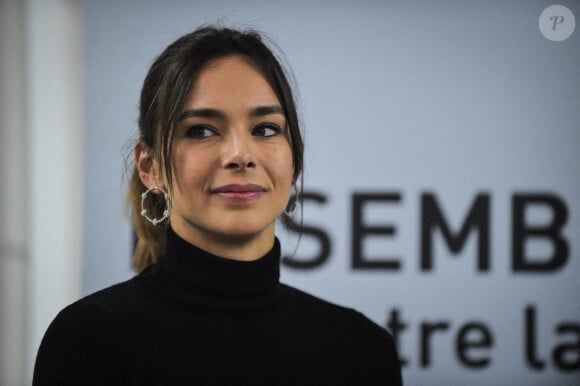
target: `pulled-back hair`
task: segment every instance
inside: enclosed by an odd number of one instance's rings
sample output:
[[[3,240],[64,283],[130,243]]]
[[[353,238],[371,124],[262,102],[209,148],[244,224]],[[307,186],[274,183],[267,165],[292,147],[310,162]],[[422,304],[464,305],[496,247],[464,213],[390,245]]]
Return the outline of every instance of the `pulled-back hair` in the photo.
[[[208,62],[224,57],[237,55],[247,57],[255,63],[271,86],[283,108],[288,128],[288,139],[292,151],[294,167],[294,183],[301,174],[303,166],[303,144],[294,97],[286,74],[278,59],[263,41],[259,33],[252,30],[241,31],[228,28],[205,26],[181,37],[167,47],[153,63],[146,77],[141,91],[138,123],[139,129],[138,146],[144,146],[158,163],[170,191],[172,184],[172,146],[176,125],[190,91],[200,72]],[[133,261],[134,268],[139,271],[155,261],[164,247],[166,223],[155,226],[141,216],[141,194],[147,190],[140,179],[136,165],[131,175],[128,196],[128,201],[131,207],[137,239]],[[149,210],[151,217],[162,218],[163,204]]]

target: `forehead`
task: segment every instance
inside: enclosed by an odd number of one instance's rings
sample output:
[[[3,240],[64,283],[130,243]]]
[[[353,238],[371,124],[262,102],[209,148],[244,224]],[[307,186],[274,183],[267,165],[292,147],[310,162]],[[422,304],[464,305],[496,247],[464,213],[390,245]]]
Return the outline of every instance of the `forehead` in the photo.
[[[229,56],[210,61],[201,69],[190,90],[185,108],[248,108],[260,105],[281,105],[273,89],[261,70],[253,60],[244,56]]]

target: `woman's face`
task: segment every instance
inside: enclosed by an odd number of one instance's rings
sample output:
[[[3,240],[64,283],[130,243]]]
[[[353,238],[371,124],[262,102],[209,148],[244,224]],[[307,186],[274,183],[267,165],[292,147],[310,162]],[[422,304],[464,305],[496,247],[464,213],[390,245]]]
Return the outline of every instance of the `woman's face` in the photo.
[[[213,60],[202,70],[191,89],[176,129],[172,150],[173,180],[170,219],[173,228],[181,237],[202,248],[209,243],[218,243],[258,242],[270,248],[273,242],[275,221],[288,203],[294,172],[292,152],[288,141],[286,120],[280,103],[269,83],[249,58],[234,56]]]

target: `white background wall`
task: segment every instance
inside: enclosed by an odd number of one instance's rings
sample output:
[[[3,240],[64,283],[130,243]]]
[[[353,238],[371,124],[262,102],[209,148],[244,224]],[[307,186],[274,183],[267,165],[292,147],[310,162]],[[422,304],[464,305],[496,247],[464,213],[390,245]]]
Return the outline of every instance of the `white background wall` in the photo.
[[[0,2],[0,185],[0,344],[0,385],[17,385],[22,383],[25,372],[25,319],[27,304],[27,277],[28,259],[26,204],[26,197],[24,193],[28,184],[26,165],[25,95],[24,91],[25,75],[23,68],[25,54],[23,30],[24,10],[17,3],[4,0]]]
[[[86,212],[84,289],[86,293],[129,276],[130,230],[121,216],[123,146],[136,128],[138,90],[150,62],[169,42],[203,22],[221,20],[239,27],[248,24],[269,33],[283,49],[295,73],[300,90],[307,147],[305,189],[322,193],[327,199],[325,205],[305,204],[304,222],[321,228],[331,239],[332,251],[326,265],[311,271],[283,270],[283,280],[333,301],[359,309],[383,326],[395,307],[408,327],[400,337],[400,352],[409,361],[404,374],[409,384],[544,384],[569,383],[579,379],[578,370],[562,372],[550,358],[554,347],[562,343],[578,344],[577,334],[556,335],[555,326],[565,322],[580,325],[578,234],[580,179],[578,164],[580,101],[580,43],[576,34],[564,42],[550,42],[538,30],[539,15],[549,3],[543,1],[489,2],[424,1],[404,2],[218,2],[106,2],[86,2],[87,84]],[[570,247],[568,263],[559,271],[546,274],[514,273],[511,268],[511,226],[512,196],[517,193],[551,193],[567,205],[568,220],[562,232]],[[475,269],[476,238],[473,234],[456,258],[438,235],[434,236],[435,270],[427,272],[420,271],[420,195],[433,191],[451,228],[457,231],[478,192],[490,195],[490,271],[482,273]],[[394,237],[370,237],[364,241],[365,254],[379,260],[394,255],[403,267],[397,271],[351,269],[352,194],[358,192],[398,192],[402,198],[397,204],[369,204],[364,212],[365,224],[396,226]],[[490,365],[478,371],[463,366],[456,355],[455,342],[459,329],[472,320],[484,324],[493,336],[492,348],[471,350],[469,356],[490,359]],[[531,369],[525,356],[524,316],[527,305],[536,309],[537,356],[547,362],[542,370]],[[432,337],[432,363],[420,365],[421,323],[448,322],[448,329]],[[296,257],[308,259],[321,249],[315,238],[304,236]],[[525,246],[540,259],[550,255],[552,243],[537,239]],[[528,219],[544,225],[550,222],[550,211],[538,206]],[[578,12],[578,2],[565,2],[574,13]],[[293,250],[293,240],[285,241],[286,250]]]
[[[580,248],[580,173],[578,167],[580,143],[580,42],[577,31],[565,42],[548,41],[539,30],[539,16],[550,3],[546,1],[414,1],[279,1],[211,2],[102,1],[86,3],[87,87],[85,267],[84,286],[86,293],[130,276],[130,230],[122,215],[122,174],[124,145],[136,130],[138,92],[148,66],[168,43],[204,22],[220,20],[235,26],[250,25],[267,32],[283,49],[295,73],[300,92],[306,140],[305,189],[324,195],[325,204],[306,203],[303,222],[321,229],[331,240],[332,251],[326,263],[317,269],[299,271],[284,267],[281,279],[327,299],[359,309],[383,326],[394,309],[407,326],[400,334],[400,353],[409,361],[403,372],[408,385],[575,384],[580,381],[580,367],[564,372],[551,357],[556,346],[565,344],[573,346],[565,360],[578,363],[580,332]],[[515,273],[512,269],[512,198],[517,194],[550,194],[564,204],[568,219],[560,232],[569,247],[568,261],[556,272]],[[437,230],[433,233],[434,270],[420,270],[421,244],[421,195],[433,193],[451,230],[457,233],[478,193],[489,198],[489,272],[476,270],[477,232],[471,235],[458,254],[453,254]],[[352,269],[352,199],[355,192],[396,192],[402,197],[398,203],[368,203],[363,211],[364,225],[395,226],[396,235],[366,237],[362,245],[368,259],[401,261],[399,271]],[[494,340],[489,347],[466,350],[471,359],[489,359],[489,364],[478,370],[465,366],[457,355],[456,342],[461,328],[472,321],[484,326]],[[535,262],[549,260],[554,244],[547,238],[533,238],[525,243],[526,256]],[[526,209],[525,224],[548,225],[554,213],[544,204]],[[320,251],[318,239],[305,235],[295,258],[310,259]],[[526,358],[526,308],[535,313],[535,328],[527,328],[535,341],[531,360]],[[447,326],[428,339],[421,337],[423,327],[442,323]],[[431,363],[421,364],[421,341],[430,342]],[[292,251],[296,241],[280,228],[286,251]],[[577,16],[580,10],[578,1],[562,1]],[[482,331],[471,331],[467,341],[482,341]],[[555,329],[567,323],[577,329],[561,334]],[[541,369],[533,369],[534,358],[545,362]]]
[[[562,43],[548,40],[539,32],[538,19],[550,1],[322,1],[318,2],[248,1],[86,1],[26,2],[17,19],[7,18],[7,0],[2,1],[2,20],[23,20],[22,24],[3,22],[3,28],[23,32],[25,39],[2,39],[2,84],[27,93],[2,92],[2,149],[12,168],[3,160],[2,213],[2,263],[0,384],[27,377],[41,333],[61,306],[79,296],[80,256],[84,256],[82,286],[84,294],[130,277],[130,228],[123,215],[123,167],[128,145],[136,130],[138,92],[149,63],[168,43],[204,22],[220,20],[235,26],[250,25],[267,32],[282,47],[294,71],[299,88],[307,146],[305,189],[325,195],[326,204],[306,203],[303,222],[320,228],[330,237],[332,248],[328,261],[318,269],[299,271],[283,267],[282,280],[328,299],[360,310],[383,326],[395,307],[408,327],[400,336],[400,353],[409,361],[403,372],[407,385],[487,385],[492,384],[577,385],[580,369],[562,371],[551,357],[557,345],[570,345],[569,363],[578,358],[579,333],[557,333],[558,325],[580,326],[580,237],[580,173],[578,168],[580,139],[580,42],[577,31]],[[552,273],[515,273],[512,269],[512,197],[516,194],[554,194],[565,206],[568,217],[561,233],[569,248],[567,263]],[[434,238],[435,269],[426,273],[420,269],[421,194],[433,192],[452,230],[457,231],[478,193],[490,196],[490,271],[476,271],[476,233],[456,256],[436,231]],[[365,225],[395,226],[395,236],[364,239],[364,253],[375,260],[395,259],[401,262],[401,270],[356,270],[351,267],[352,199],[354,192],[398,192],[401,196],[399,203],[366,205],[363,216]],[[474,358],[490,358],[490,364],[479,371],[463,366],[455,353],[457,330],[472,320],[484,324],[493,335],[493,345],[468,352]],[[525,358],[525,307],[536,308],[535,356],[545,361],[544,369],[533,369]],[[448,329],[432,336],[431,362],[427,367],[420,363],[421,324],[448,323]],[[526,251],[540,261],[549,258],[554,243],[536,238],[526,244]],[[309,259],[321,249],[315,238],[304,236],[295,258]],[[527,221],[540,225],[550,224],[552,212],[538,205],[529,211]],[[293,251],[295,240],[279,229],[286,251]],[[561,0],[576,16],[580,11],[578,1]],[[26,308],[16,294],[28,293]],[[15,327],[27,319],[27,329]],[[13,64],[14,55],[25,55]]]
[[[82,55],[82,5],[80,1],[68,0],[1,0],[0,5],[0,245],[0,386],[15,386],[31,384],[32,368],[41,337],[58,310],[81,295],[82,229],[83,120]]]

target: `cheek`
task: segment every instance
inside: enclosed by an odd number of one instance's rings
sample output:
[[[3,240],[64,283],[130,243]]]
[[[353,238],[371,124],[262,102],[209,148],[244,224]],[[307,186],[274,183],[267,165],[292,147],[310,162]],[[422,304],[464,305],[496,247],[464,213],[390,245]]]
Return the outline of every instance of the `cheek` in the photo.
[[[203,158],[198,154],[188,149],[184,146],[176,146],[173,153],[173,172],[174,178],[173,185],[179,189],[183,189],[184,187],[198,184],[203,178],[203,172],[208,169],[208,168]]]
[[[279,179],[283,182],[290,187],[292,185],[294,174],[294,167],[292,155],[291,150],[287,149],[281,153],[276,166],[277,174]]]
[[[187,164],[185,161],[185,155],[183,150],[181,146],[176,146],[173,150],[172,168],[173,174],[173,184],[177,187],[179,187],[181,182],[184,178],[185,167]]]

